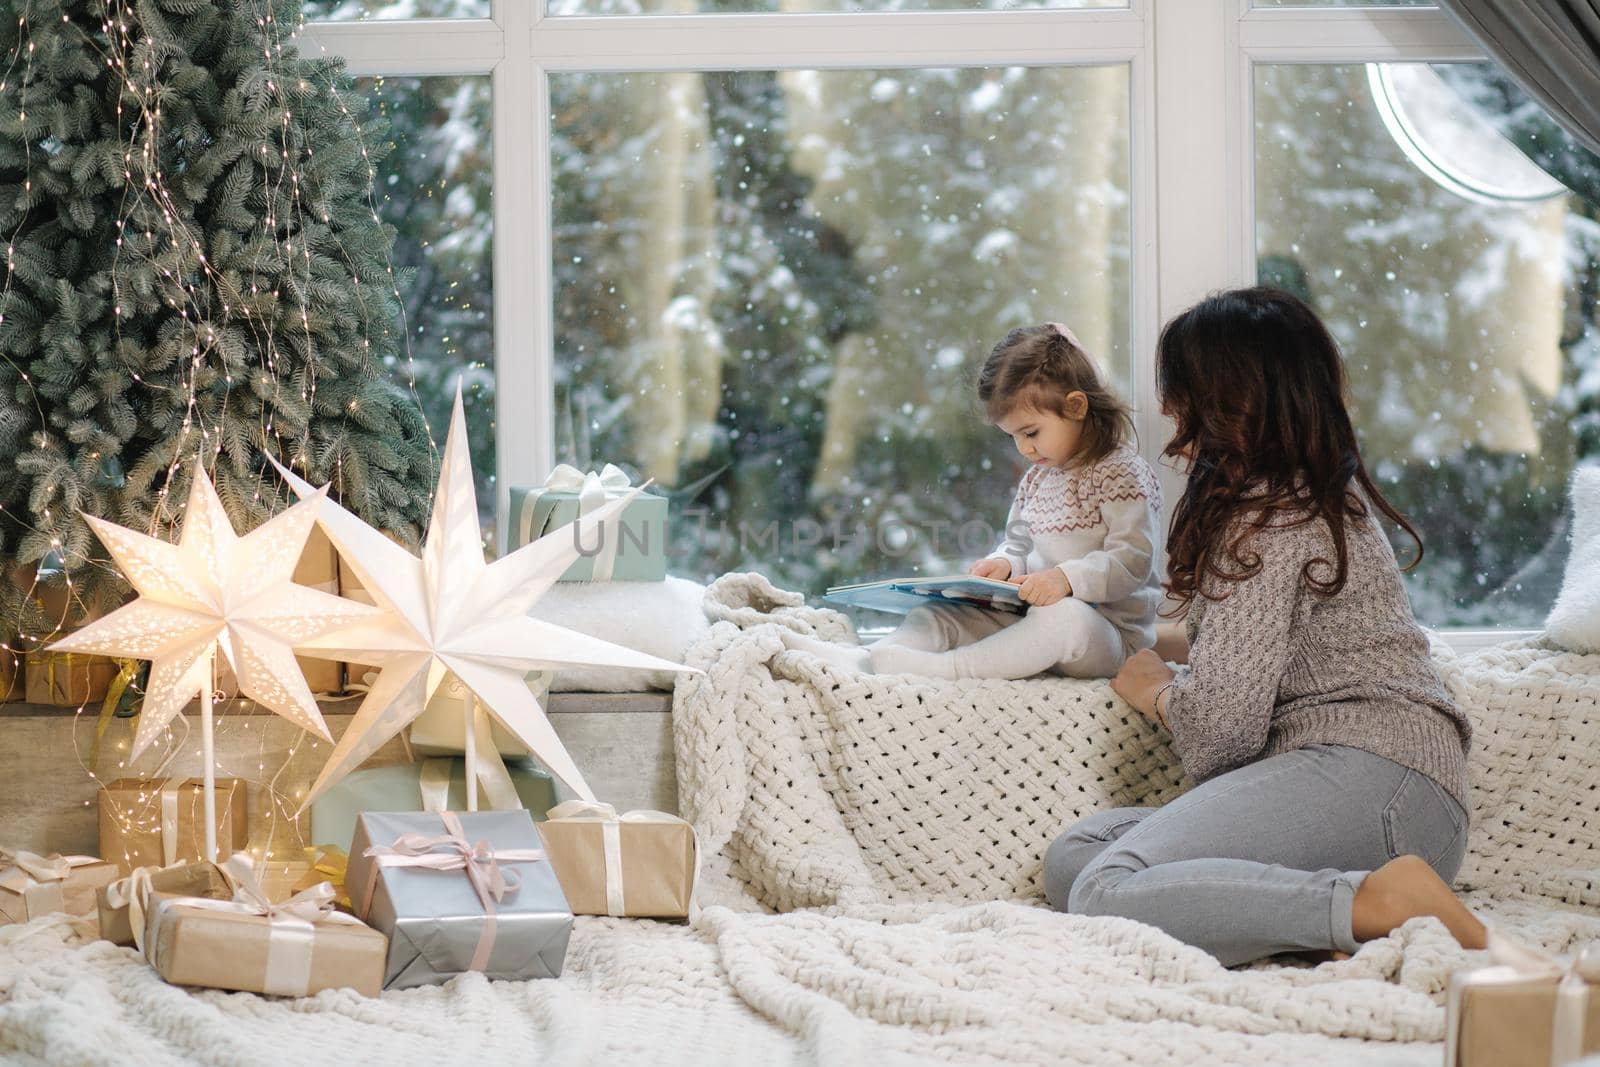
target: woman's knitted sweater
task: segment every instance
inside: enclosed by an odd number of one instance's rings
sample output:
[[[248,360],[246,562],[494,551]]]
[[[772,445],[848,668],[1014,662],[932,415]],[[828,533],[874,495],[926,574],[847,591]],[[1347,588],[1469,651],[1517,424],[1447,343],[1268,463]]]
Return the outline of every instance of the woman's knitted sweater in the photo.
[[[1190,775],[1198,782],[1251,762],[1312,744],[1340,744],[1363,749],[1425,774],[1449,792],[1469,811],[1465,762],[1472,729],[1431,664],[1427,639],[1414,619],[1393,552],[1373,516],[1347,520],[1348,579],[1342,590],[1328,597],[1306,587],[1301,571],[1311,563],[1313,576],[1325,581],[1333,575],[1334,545],[1327,523],[1319,519],[1291,526],[1285,517],[1249,535],[1243,553],[1260,557],[1259,573],[1237,582],[1202,581],[1202,589],[1224,599],[1193,598],[1186,620],[1191,660],[1168,694],[1166,712],[1175,748]]]

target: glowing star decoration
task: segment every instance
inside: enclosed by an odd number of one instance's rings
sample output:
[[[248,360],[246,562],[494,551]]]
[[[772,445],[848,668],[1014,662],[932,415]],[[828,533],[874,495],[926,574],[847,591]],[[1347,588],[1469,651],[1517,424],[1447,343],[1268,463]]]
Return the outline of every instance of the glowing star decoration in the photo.
[[[332,501],[319,500],[318,522],[385,615],[296,646],[302,654],[378,665],[378,677],[305,800],[302,810],[328,787],[354,769],[421,713],[446,676],[454,674],[471,693],[466,715],[476,716],[478,704],[541,760],[552,773],[585,800],[595,797],[547,720],[525,679],[527,672],[585,666],[610,666],[688,672],[686,667],[529,617],[528,612],[579,555],[581,545],[615,544],[622,511],[639,490],[615,500],[489,564],[484,558],[461,396],[458,388],[423,554],[420,559]],[[279,470],[303,498],[316,490],[280,465]],[[469,764],[475,724],[467,724]]]
[[[190,701],[211,696],[215,653],[218,649],[235,672],[240,694],[331,742],[331,736],[292,651],[293,644],[378,614],[376,608],[293,583],[292,574],[315,521],[316,499],[296,504],[243,537],[237,537],[209,477],[197,464],[177,545],[89,516],[85,518],[140,596],[136,600],[51,645],[56,650],[152,660],[152,666],[131,756],[136,759]]]

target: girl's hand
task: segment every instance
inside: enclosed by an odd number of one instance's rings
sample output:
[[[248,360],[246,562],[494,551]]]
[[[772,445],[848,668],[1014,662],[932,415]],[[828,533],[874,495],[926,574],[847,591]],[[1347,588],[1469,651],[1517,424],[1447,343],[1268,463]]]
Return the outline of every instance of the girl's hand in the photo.
[[[1005,581],[1009,579],[1011,571],[1011,565],[1007,560],[989,558],[976,561],[969,569],[969,574],[976,577]]]
[[[1175,674],[1155,651],[1144,649],[1136,653],[1127,660],[1111,683],[1112,689],[1138,712],[1165,726],[1165,722],[1156,707],[1156,696],[1160,687],[1173,679]]]
[[[1064,572],[1057,568],[1051,568],[1044,571],[1027,575],[1019,579],[1013,579],[1014,583],[1019,585],[1019,595],[1024,602],[1036,606],[1044,606],[1055,603],[1070,595],[1072,591],[1070,583]]]

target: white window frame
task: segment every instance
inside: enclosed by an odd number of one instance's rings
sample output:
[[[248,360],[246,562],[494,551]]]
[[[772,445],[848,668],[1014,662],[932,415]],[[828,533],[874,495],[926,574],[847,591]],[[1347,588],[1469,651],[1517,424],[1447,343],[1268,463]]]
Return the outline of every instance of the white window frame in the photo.
[[[539,479],[553,464],[554,341],[551,300],[524,297],[553,291],[548,78],[552,73],[756,69],[834,69],[948,66],[1128,64],[1133,268],[1130,278],[1132,382],[1141,447],[1154,463],[1169,427],[1156,411],[1152,357],[1160,324],[1210,291],[1246,283],[1255,277],[1252,90],[1256,63],[1327,63],[1476,60],[1484,55],[1443,11],[1433,8],[1255,8],[1249,0],[1131,0],[1124,9],[578,17],[545,15],[542,0],[493,0],[489,19],[310,23],[299,34],[305,55],[341,55],[355,76],[490,75],[493,143],[497,513],[503,543],[509,486]],[[1446,638],[1465,650],[1529,633],[1511,630],[1449,630]],[[1181,491],[1181,477],[1163,468],[1168,500]]]

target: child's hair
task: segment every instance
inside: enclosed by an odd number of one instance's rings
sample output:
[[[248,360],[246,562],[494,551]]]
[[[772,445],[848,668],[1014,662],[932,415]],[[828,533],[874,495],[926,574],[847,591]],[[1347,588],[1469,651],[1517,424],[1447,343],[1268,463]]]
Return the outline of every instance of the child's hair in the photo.
[[[1075,459],[1083,464],[1099,461],[1134,436],[1128,405],[1102,383],[1094,364],[1069,330],[1055,323],[1013,329],[992,349],[978,376],[977,393],[992,424],[1021,406],[1067,417],[1066,398],[1072,392],[1083,392],[1088,402],[1080,448]]]
[[[1343,362],[1337,344],[1315,312],[1297,296],[1268,286],[1217,293],[1174,318],[1162,330],[1157,351],[1157,390],[1163,412],[1176,422],[1163,455],[1190,460],[1187,484],[1173,514],[1168,540],[1168,593],[1184,604],[1198,594],[1219,600],[1206,591],[1215,581],[1224,588],[1259,572],[1262,560],[1246,544],[1251,534],[1284,514],[1293,526],[1321,519],[1330,527],[1336,560],[1308,561],[1301,581],[1315,592],[1332,595],[1344,587],[1348,574],[1346,519],[1366,517],[1369,503],[1406,531],[1418,545],[1413,567],[1422,558],[1422,542],[1415,529],[1387,502],[1366,472],[1346,405]]]

